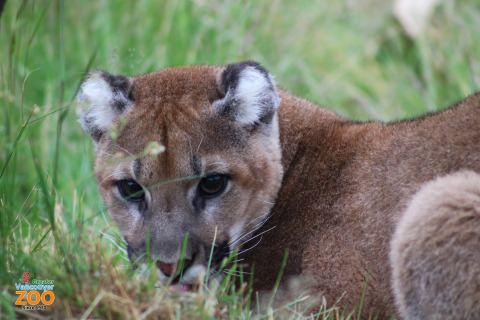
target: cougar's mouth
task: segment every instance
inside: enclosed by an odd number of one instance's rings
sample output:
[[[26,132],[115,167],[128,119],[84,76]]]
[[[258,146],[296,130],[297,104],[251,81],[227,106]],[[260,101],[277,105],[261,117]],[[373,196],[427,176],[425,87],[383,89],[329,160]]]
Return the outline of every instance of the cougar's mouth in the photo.
[[[211,246],[205,248],[206,257],[205,264],[199,263],[196,255],[192,256],[192,259],[185,259],[181,271],[178,265],[174,264],[167,264],[157,260],[157,267],[163,274],[169,277],[174,276],[170,285],[174,292],[182,292],[195,290],[204,278],[207,272],[214,274],[218,272],[224,259],[228,257],[230,253],[230,248],[227,240],[218,245],[213,247],[213,251]],[[209,264],[210,269],[207,269]]]
[[[164,263],[160,261],[156,261],[156,265],[158,269],[162,271],[165,276],[170,277],[173,275],[175,276],[173,280],[173,282],[178,282],[180,279],[182,271],[185,271],[189,269],[193,262],[193,260],[187,259],[185,259],[181,268],[178,264],[170,264]],[[183,270],[178,270],[181,269]]]
[[[183,259],[175,263],[168,263],[158,260],[156,262],[157,272],[159,281],[169,285],[169,292],[181,292],[194,291],[200,285],[206,274],[208,272],[212,275],[218,272],[224,259],[229,256],[230,252],[228,241],[226,241],[213,247],[213,251],[211,246],[206,246],[201,250],[195,254],[194,253],[190,259]],[[127,251],[131,260],[134,258],[133,249],[128,245]]]
[[[194,260],[186,259],[183,263],[183,268],[178,264],[169,264],[158,261],[156,263],[157,268],[167,277],[171,278],[169,286],[169,291],[173,293],[174,292],[184,292],[193,291],[195,286],[197,282],[189,283],[192,277],[198,279],[201,277],[201,270],[195,275],[192,276],[192,270],[194,270],[196,266],[192,266]],[[188,271],[188,278],[186,279],[183,278],[183,273],[187,274]]]

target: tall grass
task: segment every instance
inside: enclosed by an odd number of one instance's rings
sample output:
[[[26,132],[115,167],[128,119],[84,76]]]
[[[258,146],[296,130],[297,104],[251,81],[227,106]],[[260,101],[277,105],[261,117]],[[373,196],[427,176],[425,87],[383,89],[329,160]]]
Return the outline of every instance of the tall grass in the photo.
[[[107,215],[98,192],[92,168],[93,150],[91,143],[76,122],[77,110],[74,98],[79,85],[88,70],[94,67],[128,75],[140,74],[167,67],[190,64],[222,64],[247,59],[258,60],[275,75],[279,86],[328,107],[349,118],[363,120],[375,119],[386,120],[418,115],[456,102],[479,89],[480,53],[480,7],[475,0],[446,1],[436,9],[423,37],[413,40],[406,35],[391,13],[391,3],[379,0],[345,1],[327,0],[316,3],[309,0],[256,2],[235,0],[224,1],[216,0],[113,1],[12,0],[7,2],[0,23],[0,240],[0,316],[6,318],[46,317],[63,318],[176,318],[268,318],[273,317],[302,318],[302,306],[295,301],[258,313],[251,309],[247,286],[224,285],[208,293],[170,294],[165,290],[155,288],[154,279],[135,280],[123,251],[109,239],[118,237]],[[30,272],[34,278],[55,280],[55,303],[46,311],[34,312],[21,310],[14,305],[16,299],[14,283],[19,282],[22,272]],[[318,318],[339,318],[342,312],[323,309]]]

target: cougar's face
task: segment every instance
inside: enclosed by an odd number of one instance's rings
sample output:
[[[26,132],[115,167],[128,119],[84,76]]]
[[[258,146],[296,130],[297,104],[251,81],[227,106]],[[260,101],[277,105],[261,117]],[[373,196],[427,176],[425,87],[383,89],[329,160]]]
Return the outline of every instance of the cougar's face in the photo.
[[[273,82],[266,70],[251,61],[222,68],[208,66],[172,69],[134,78],[110,75],[104,72],[94,73],[83,86],[80,99],[89,103],[90,107],[84,110],[81,121],[84,128],[91,136],[97,147],[96,167],[100,190],[112,219],[120,228],[128,245],[129,258],[137,265],[142,263],[148,254],[157,263],[159,280],[165,281],[169,279],[187,286],[195,284],[208,272],[216,273],[225,257],[251,238],[268,216],[280,186],[282,172],[276,111],[279,102]],[[163,147],[152,149],[152,142]]]

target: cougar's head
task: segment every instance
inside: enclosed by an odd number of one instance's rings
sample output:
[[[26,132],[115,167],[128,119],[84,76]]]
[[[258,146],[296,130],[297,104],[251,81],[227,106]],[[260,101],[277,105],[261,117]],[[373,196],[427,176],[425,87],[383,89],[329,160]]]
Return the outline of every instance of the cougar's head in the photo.
[[[189,287],[205,275],[210,261],[210,272],[216,272],[224,258],[251,238],[268,216],[280,187],[282,176],[281,155],[276,111],[280,102],[275,85],[269,73],[256,62],[247,61],[225,67],[199,66],[169,69],[137,77],[114,76],[103,71],[93,71],[82,86],[78,101],[85,103],[80,122],[96,145],[96,171],[99,187],[113,221],[119,226],[128,245],[128,255],[138,265],[148,255],[157,262],[159,279],[166,281],[169,277]],[[182,278],[178,278],[182,247],[185,254],[182,260]]]

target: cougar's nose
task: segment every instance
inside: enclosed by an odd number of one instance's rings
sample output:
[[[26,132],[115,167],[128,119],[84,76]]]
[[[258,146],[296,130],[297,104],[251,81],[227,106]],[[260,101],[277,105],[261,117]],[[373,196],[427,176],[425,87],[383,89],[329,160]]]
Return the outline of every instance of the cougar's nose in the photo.
[[[168,277],[172,275],[173,274],[177,273],[177,270],[179,266],[177,262],[177,264],[170,264],[164,263],[160,261],[157,261],[156,264],[157,267]],[[191,265],[192,261],[193,260],[187,259],[185,259],[183,265],[183,270],[185,270]]]

